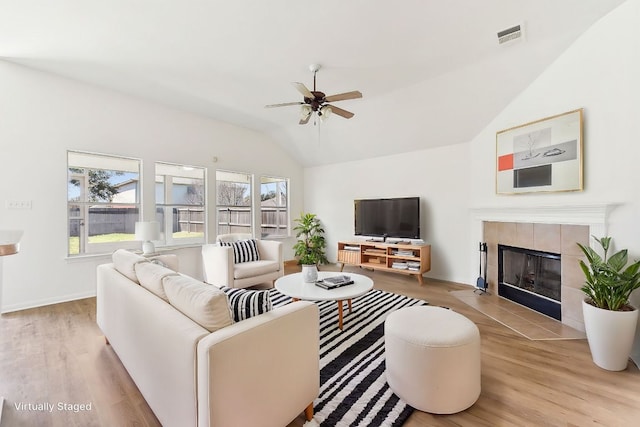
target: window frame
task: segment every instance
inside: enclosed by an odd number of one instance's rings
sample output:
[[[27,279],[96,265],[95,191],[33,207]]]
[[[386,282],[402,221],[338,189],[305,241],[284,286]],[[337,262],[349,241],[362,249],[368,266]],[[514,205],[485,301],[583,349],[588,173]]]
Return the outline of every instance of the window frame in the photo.
[[[291,237],[291,222],[290,199],[290,179],[286,177],[267,175],[262,175],[260,178],[260,230],[261,238],[270,239],[285,239]],[[286,222],[283,227],[279,227],[279,221],[277,221],[276,230],[281,229],[285,230],[285,234],[265,234],[263,230],[264,222],[263,218],[264,218],[262,202],[262,185],[270,183],[268,182],[264,182],[265,179],[270,180],[276,184],[276,199],[278,199],[277,195],[279,182],[284,182],[286,186],[285,204],[284,206],[286,217]],[[278,204],[277,203],[275,207],[276,213],[276,217],[278,220],[281,216],[277,213],[284,207]]]
[[[205,244],[207,240],[207,210],[208,203],[207,194],[207,167],[182,164],[170,162],[156,161],[154,164],[154,189],[159,182],[157,177],[162,176],[163,203],[159,203],[154,193],[154,206],[155,218],[160,224],[162,242],[156,246],[160,247],[178,247],[191,246]],[[188,208],[195,206],[201,207],[202,211],[202,236],[178,238],[173,237],[173,217],[172,213],[167,216],[167,208],[173,209]],[[202,179],[202,190],[203,200],[202,205],[178,203],[173,203],[173,186],[174,178],[198,179]],[[185,173],[191,170],[202,170],[202,178],[198,178],[177,174],[171,175],[158,173],[158,165],[162,165],[169,168],[175,168],[184,169]],[[159,208],[164,209],[163,215],[164,221],[159,216]]]
[[[131,232],[132,240],[123,240],[112,242],[90,242],[90,209],[94,206],[101,206],[110,207],[119,206],[124,207],[133,205],[133,209],[137,209],[137,217],[134,223],[142,219],[142,174],[143,166],[142,159],[112,154],[90,152],[78,150],[67,150],[66,173],[67,190],[66,203],[67,214],[66,219],[66,253],[68,258],[109,254],[120,248],[127,249],[138,249],[140,244],[135,238],[133,228]],[[89,186],[88,181],[88,170],[98,170],[133,173],[132,171],[84,166],[79,166],[77,159],[72,162],[72,156],[76,156],[81,160],[84,156],[89,165],[91,162],[100,163],[110,158],[114,163],[119,162],[125,163],[134,162],[137,166],[137,177],[134,202],[102,201],[90,201],[87,196]],[[71,180],[74,175],[71,171],[72,168],[85,170],[82,174],[78,174],[74,176],[83,178],[80,186],[80,200],[70,201],[70,188]],[[80,221],[78,235],[78,253],[71,253],[71,238],[72,228],[71,221],[75,219]],[[72,205],[78,205],[81,212],[80,216],[72,216]]]
[[[236,233],[245,233],[254,236],[255,224],[255,211],[254,207],[255,203],[254,198],[255,175],[251,173],[228,170],[218,169],[216,171],[215,183],[216,189],[215,213],[216,235],[218,236],[223,234]],[[244,175],[246,178],[246,184],[248,184],[248,195],[247,197],[250,203],[248,206],[249,214],[249,230],[232,229],[233,225],[229,220],[225,226],[230,228],[224,232],[220,231],[221,208],[225,208],[230,211],[232,207],[241,208],[246,208],[246,206],[238,205],[223,205],[219,204],[220,197],[219,190],[220,174],[225,174]],[[244,183],[243,181],[232,181],[222,180],[223,182]],[[240,225],[236,224],[235,227],[245,227],[245,225]]]

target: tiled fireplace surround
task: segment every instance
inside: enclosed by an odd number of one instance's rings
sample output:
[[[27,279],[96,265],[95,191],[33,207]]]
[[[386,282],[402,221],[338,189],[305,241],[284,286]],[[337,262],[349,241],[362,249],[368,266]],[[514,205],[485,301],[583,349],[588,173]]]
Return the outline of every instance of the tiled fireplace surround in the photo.
[[[581,206],[478,209],[472,210],[473,222],[473,231],[478,237],[478,241],[485,241],[488,246],[487,278],[489,285],[489,291],[497,295],[498,265],[498,244],[506,245],[561,254],[561,301],[562,323],[574,328],[584,331],[581,301],[585,298],[580,288],[585,280],[578,261],[584,257],[576,243],[593,246],[590,236],[600,237],[606,235],[606,218],[609,210],[608,205]],[[476,271],[478,261],[476,252],[475,257]]]

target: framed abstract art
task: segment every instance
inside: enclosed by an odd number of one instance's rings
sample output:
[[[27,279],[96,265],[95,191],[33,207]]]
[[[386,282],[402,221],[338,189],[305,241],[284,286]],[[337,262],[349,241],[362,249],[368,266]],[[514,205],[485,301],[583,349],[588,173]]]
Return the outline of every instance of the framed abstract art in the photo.
[[[496,193],[501,194],[512,194],[540,192],[581,191],[583,187],[583,108],[496,132]]]

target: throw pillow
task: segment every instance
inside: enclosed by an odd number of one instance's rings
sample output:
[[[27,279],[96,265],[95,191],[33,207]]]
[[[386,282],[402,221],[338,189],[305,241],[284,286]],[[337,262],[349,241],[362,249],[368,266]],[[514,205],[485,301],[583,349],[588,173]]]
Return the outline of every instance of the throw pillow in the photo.
[[[220,288],[227,295],[230,309],[235,322],[237,322],[271,311],[273,307],[270,298],[270,292],[267,290],[250,290],[238,288],[231,288],[224,286]]]
[[[219,242],[220,246],[225,246],[232,247],[234,254],[234,264],[240,263],[260,260],[256,239],[249,239],[247,240],[242,240],[234,242]]]

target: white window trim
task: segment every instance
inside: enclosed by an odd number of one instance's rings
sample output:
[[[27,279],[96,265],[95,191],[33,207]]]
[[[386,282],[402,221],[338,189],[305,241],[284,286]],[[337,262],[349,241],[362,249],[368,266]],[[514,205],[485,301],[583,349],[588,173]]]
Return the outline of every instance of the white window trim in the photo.
[[[273,239],[287,239],[291,237],[291,215],[290,192],[290,178],[278,176],[268,175],[262,175],[260,178],[260,185],[262,186],[262,178],[277,180],[286,182],[287,189],[286,190],[286,207],[287,215],[286,232],[284,235],[280,234],[267,236],[264,238]],[[260,229],[262,229],[262,206],[260,206],[259,218],[261,219]],[[259,196],[261,196],[262,192],[260,187]],[[261,200],[261,197],[258,199]]]
[[[219,231],[219,207],[224,205],[218,205],[218,197],[217,193],[218,189],[218,173],[227,173],[237,175],[245,175],[248,177],[247,182],[250,186],[249,191],[249,199],[251,203],[248,207],[250,211],[250,223],[249,225],[250,229],[248,233],[255,237],[256,227],[256,221],[255,217],[256,213],[255,204],[255,174],[246,172],[220,169],[216,170],[215,185],[216,192],[215,209],[215,217],[216,235],[220,234]],[[223,181],[226,182],[241,182],[239,181]],[[241,208],[246,206],[237,206]]]
[[[179,248],[189,246],[200,245],[206,243],[208,232],[208,208],[207,185],[207,173],[208,171],[206,167],[189,165],[175,163],[155,161],[154,180],[158,176],[163,176],[164,204],[155,203],[154,214],[160,206],[165,209],[164,216],[164,224],[161,224],[161,232],[164,237],[163,241],[160,242],[155,246],[163,248]],[[196,205],[191,205],[173,204],[173,197],[170,184],[177,175],[170,175],[158,173],[158,165],[189,169],[187,168],[202,170],[204,204],[202,206]],[[172,226],[172,216],[167,214],[167,208],[180,208],[183,207],[187,208],[192,207],[201,207],[203,210],[203,225],[204,231],[202,237],[185,238],[173,239]],[[189,177],[185,175],[184,178],[197,178],[195,177]]]
[[[85,250],[76,254],[71,254],[69,244],[71,229],[70,205],[75,204],[80,205],[83,210],[87,210],[82,218],[88,221],[88,210],[89,206],[102,204],[109,205],[130,205],[133,203],[109,202],[89,202],[83,192],[86,191],[86,184],[81,187],[81,202],[70,202],[69,197],[68,188],[70,175],[69,168],[116,170],[120,170],[128,172],[137,172],[138,176],[138,187],[136,193],[136,200],[133,204],[137,206],[138,212],[138,222],[142,217],[142,179],[143,164],[142,159],[114,154],[92,152],[77,150],[67,150],[66,179],[67,192],[66,199],[66,258],[70,259],[91,256],[97,256],[109,254],[120,248],[127,249],[139,249],[140,243],[134,240],[117,242],[89,243],[88,234],[85,236],[80,235],[79,239],[86,240],[85,245],[80,244]],[[101,162],[99,157],[109,158],[110,160],[115,162],[120,161],[124,166],[119,169],[107,169]],[[70,162],[75,158],[77,161],[87,162],[82,166],[75,164],[72,166]],[[89,228],[85,226],[81,229],[87,233]],[[137,164],[137,171],[130,165]]]

